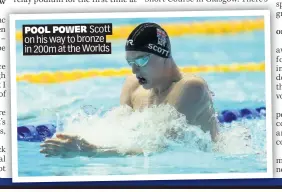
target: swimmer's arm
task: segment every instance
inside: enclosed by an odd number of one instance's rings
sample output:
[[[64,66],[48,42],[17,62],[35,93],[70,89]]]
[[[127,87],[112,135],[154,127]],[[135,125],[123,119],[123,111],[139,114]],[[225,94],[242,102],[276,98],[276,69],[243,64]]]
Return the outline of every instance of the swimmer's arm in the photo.
[[[180,98],[180,103],[181,105],[179,106],[180,110],[179,111],[185,114],[188,121],[188,123],[199,125],[200,125],[203,130],[209,130],[211,135],[211,139],[215,142],[217,140],[218,130],[216,118],[213,108],[210,93],[208,87],[205,82],[205,81],[199,78],[195,78],[184,83],[182,92]]]
[[[206,131],[210,131],[211,139],[213,142],[217,142],[218,140],[219,133],[218,130],[218,121],[213,108],[214,107],[210,106],[206,108],[202,115],[198,117],[198,121],[199,121],[201,127]]]
[[[198,121],[203,129],[203,130],[208,131],[208,130],[210,131],[211,139],[213,142],[217,142],[218,140],[219,133],[218,130],[218,121],[214,108],[211,96],[210,95],[209,91],[206,91],[205,94],[204,98],[205,97],[203,106],[203,110],[201,112],[202,114],[198,116]]]
[[[90,144],[89,144],[87,149],[85,151],[82,146],[82,150],[79,155],[79,156],[96,157],[94,158],[101,157],[110,157],[129,156],[142,155],[144,154],[144,150],[141,148],[136,147],[130,148],[126,150],[121,151],[114,147],[100,147]],[[167,146],[159,146],[154,150],[151,149],[150,153],[157,153],[165,151],[167,148]]]
[[[136,76],[130,75],[132,76],[128,76],[125,81],[122,88],[120,98],[120,105],[126,105],[131,107],[132,109],[133,105],[132,107],[131,97],[133,93],[138,86],[138,83],[135,77]]]
[[[96,157],[113,156],[117,156],[134,155],[139,155],[143,154],[143,150],[138,148],[130,149],[124,152],[121,152],[114,148],[101,148],[100,150],[99,148],[96,154]]]
[[[135,156],[142,155],[144,154],[144,150],[140,148],[136,148],[128,149],[127,151],[123,152],[120,151],[114,148],[101,148],[96,151],[96,152],[91,155],[94,157],[104,157],[121,156]],[[157,153],[164,152],[167,148],[167,146],[164,146],[159,148],[154,151],[150,151],[150,153]]]
[[[211,126],[210,135],[211,133],[211,138],[213,142],[217,142],[218,140],[219,133],[218,130],[218,125],[217,120],[213,120],[211,123],[210,128]]]
[[[92,150],[87,151],[89,152],[83,153],[82,152],[81,156],[94,157],[111,157],[115,156],[115,157],[119,156],[136,155],[142,155],[144,153],[142,149],[140,148],[136,148],[128,149],[127,151],[123,152],[122,152],[115,148],[106,148],[100,147],[102,148],[98,148],[94,146],[93,146]]]
[[[52,157],[59,156],[64,158],[77,157],[75,156],[96,157],[108,157],[112,156],[117,157],[115,156],[135,155],[139,155],[143,154],[143,150],[140,148],[133,148],[129,149],[126,151],[119,151],[118,148],[110,147],[112,148],[94,145],[90,143],[81,137],[72,135],[59,133],[58,135],[57,133],[55,138],[47,139],[39,146],[42,148],[39,153],[45,154],[46,157]]]
[[[120,104],[123,105],[127,105],[131,107],[132,106],[131,101],[131,91],[130,86],[131,88],[129,78],[127,77],[124,83],[121,91],[120,100]]]

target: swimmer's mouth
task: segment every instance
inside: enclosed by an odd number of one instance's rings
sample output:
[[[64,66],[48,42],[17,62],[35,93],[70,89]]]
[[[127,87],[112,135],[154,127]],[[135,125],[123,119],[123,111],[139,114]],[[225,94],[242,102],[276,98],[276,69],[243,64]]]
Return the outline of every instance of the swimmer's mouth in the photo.
[[[137,78],[139,82],[139,84],[141,84],[142,85],[147,83],[147,80],[143,77],[137,76]]]

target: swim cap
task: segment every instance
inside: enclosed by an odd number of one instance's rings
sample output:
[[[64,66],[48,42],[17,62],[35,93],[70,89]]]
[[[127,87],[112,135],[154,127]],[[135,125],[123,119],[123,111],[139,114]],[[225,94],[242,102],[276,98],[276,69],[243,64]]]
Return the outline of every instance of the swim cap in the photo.
[[[171,57],[171,47],[169,38],[165,30],[158,25],[154,23],[144,23],[139,25],[132,31],[127,40],[125,48],[126,51],[142,51],[150,53],[157,55],[161,57],[167,58]]]

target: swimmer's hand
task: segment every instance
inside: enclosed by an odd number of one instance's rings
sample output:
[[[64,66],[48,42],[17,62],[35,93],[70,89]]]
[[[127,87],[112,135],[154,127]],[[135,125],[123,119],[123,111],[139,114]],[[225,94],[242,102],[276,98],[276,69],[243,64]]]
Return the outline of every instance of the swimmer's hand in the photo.
[[[40,145],[42,149],[41,148],[40,153],[45,154],[45,157],[52,157],[71,158],[79,156],[94,157],[106,157],[115,156],[134,155],[138,155],[143,154],[143,150],[139,149],[131,149],[123,153],[120,153],[117,149],[113,148],[105,148],[96,146],[91,144],[84,139],[83,139],[78,136],[74,136],[66,134],[57,134],[55,138],[45,140],[43,144]]]
[[[66,134],[57,134],[55,138],[45,140],[41,145],[40,145],[42,149],[39,152],[45,154],[45,157],[56,157],[69,158],[79,156],[91,156],[95,155],[97,148],[97,147],[91,144],[78,136],[74,136]]]

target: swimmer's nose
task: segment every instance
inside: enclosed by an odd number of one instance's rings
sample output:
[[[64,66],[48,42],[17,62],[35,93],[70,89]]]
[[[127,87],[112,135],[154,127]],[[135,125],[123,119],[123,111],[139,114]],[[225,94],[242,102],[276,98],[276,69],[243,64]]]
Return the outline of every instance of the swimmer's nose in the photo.
[[[132,66],[132,73],[135,74],[136,74],[136,73],[139,69],[139,67],[134,64]]]

